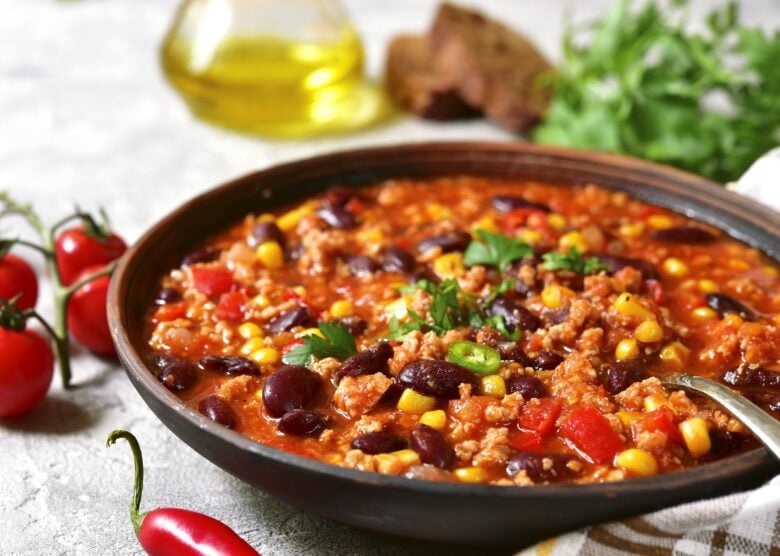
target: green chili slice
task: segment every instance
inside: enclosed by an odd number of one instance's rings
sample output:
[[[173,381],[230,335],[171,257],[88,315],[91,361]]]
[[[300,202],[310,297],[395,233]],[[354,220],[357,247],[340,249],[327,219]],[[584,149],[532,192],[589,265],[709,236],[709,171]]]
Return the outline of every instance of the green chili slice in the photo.
[[[485,375],[494,373],[499,369],[501,361],[499,352],[489,347],[474,342],[466,341],[459,341],[452,343],[449,349],[448,356],[449,361],[456,363],[476,373]]]

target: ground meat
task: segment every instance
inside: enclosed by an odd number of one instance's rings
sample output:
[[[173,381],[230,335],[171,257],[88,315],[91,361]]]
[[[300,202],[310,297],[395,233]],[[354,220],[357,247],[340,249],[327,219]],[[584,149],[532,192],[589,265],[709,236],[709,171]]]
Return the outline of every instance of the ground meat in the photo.
[[[773,326],[750,322],[745,322],[738,330],[739,343],[745,362],[755,364],[770,364],[775,362],[773,359],[776,347],[780,342],[780,328]]]
[[[553,340],[557,341],[570,345],[577,339],[587,323],[595,323],[599,320],[600,310],[585,299],[575,299],[570,305],[568,314],[564,322],[550,327],[547,331],[548,336]]]
[[[643,276],[640,271],[631,266],[626,266],[615,273],[613,278],[618,285],[622,286],[620,290],[634,293],[640,290],[643,280]]]
[[[520,410],[524,402],[522,394],[516,392],[508,395],[494,403],[487,406],[484,411],[485,420],[490,423],[507,423],[516,421]]]
[[[457,459],[467,465],[469,465],[473,456],[479,451],[480,445],[478,441],[474,440],[465,440],[454,445],[454,449]]]
[[[354,424],[348,436],[354,438],[370,432],[377,432],[383,430],[385,427],[385,423],[383,419],[368,415],[362,415],[359,420],[359,421]]]
[[[614,397],[626,410],[639,411],[643,410],[644,399],[650,395],[664,395],[664,390],[658,378],[651,377],[640,382],[634,383],[625,390]]]
[[[508,428],[504,427],[498,428],[489,428],[480,442],[480,451],[473,458],[473,465],[481,467],[495,466],[505,464],[510,454],[510,450],[508,438]]]
[[[255,279],[255,268],[257,261],[257,257],[254,251],[244,242],[237,242],[230,247],[227,251],[223,252],[221,259],[225,264],[233,273],[234,277],[243,282],[253,282]]]
[[[556,369],[552,376],[552,392],[555,397],[564,398],[569,405],[581,402],[593,405],[605,413],[610,413],[614,410],[614,406],[603,387],[599,384],[597,372],[593,367],[588,358],[580,354],[576,353],[566,358]]]
[[[326,380],[329,380],[333,372],[341,366],[341,361],[333,357],[328,357],[315,361],[309,368]]]
[[[360,450],[356,449],[352,449],[345,454],[343,463],[344,467],[364,471],[375,471],[376,469],[373,456],[366,454]]]
[[[612,279],[603,274],[585,276],[584,281],[584,296],[589,299],[600,300],[608,298],[614,291]]]
[[[427,314],[431,304],[431,296],[426,292],[422,290],[416,290],[412,295],[408,307],[419,315],[425,315]]]
[[[252,396],[257,389],[257,379],[248,375],[241,375],[229,379],[221,384],[218,391],[220,396],[224,398],[228,401],[245,401]]]
[[[681,419],[685,419],[696,416],[699,410],[698,406],[691,401],[685,392],[680,390],[672,392],[668,398],[671,405]]]
[[[476,265],[468,269],[468,270],[464,276],[458,278],[458,282],[462,290],[469,292],[476,293],[480,292],[486,283],[486,268],[480,265]]]
[[[433,332],[429,332],[424,335],[418,331],[412,331],[404,336],[403,343],[394,349],[394,355],[389,364],[390,368],[391,374],[397,375],[401,368],[410,362],[422,359],[442,359],[445,352],[440,338]]]
[[[393,381],[382,373],[376,373],[371,375],[364,375],[355,377],[347,376],[341,380],[334,394],[332,400],[335,407],[352,418],[365,414],[373,408]]]
[[[576,343],[577,350],[583,355],[590,357],[596,355],[601,352],[604,342],[604,330],[601,328],[589,328],[583,331]]]
[[[319,274],[331,272],[334,268],[338,260],[338,255],[343,251],[347,244],[347,236],[342,230],[322,230],[314,228],[309,230],[301,237],[302,251],[297,263],[299,268],[302,272]]]

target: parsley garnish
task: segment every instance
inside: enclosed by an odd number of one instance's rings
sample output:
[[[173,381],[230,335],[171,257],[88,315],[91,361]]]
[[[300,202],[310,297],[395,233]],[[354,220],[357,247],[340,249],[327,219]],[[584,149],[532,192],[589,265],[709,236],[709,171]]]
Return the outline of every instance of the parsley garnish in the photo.
[[[483,265],[497,266],[502,272],[508,270],[514,261],[533,255],[533,249],[526,242],[499,234],[489,232],[480,229],[475,233],[483,241],[472,241],[468,246],[464,254],[464,262],[466,266]]]
[[[585,275],[597,273],[602,270],[609,268],[596,257],[590,257],[584,258],[574,247],[570,247],[568,254],[557,252],[550,252],[543,255],[544,262],[543,268],[550,271],[559,270],[565,270]]]
[[[294,348],[281,358],[284,363],[292,365],[309,365],[314,358],[319,359],[330,357],[334,357],[342,361],[358,352],[355,339],[344,324],[333,322],[319,322],[318,326],[325,339],[313,334],[301,337],[303,344]]]

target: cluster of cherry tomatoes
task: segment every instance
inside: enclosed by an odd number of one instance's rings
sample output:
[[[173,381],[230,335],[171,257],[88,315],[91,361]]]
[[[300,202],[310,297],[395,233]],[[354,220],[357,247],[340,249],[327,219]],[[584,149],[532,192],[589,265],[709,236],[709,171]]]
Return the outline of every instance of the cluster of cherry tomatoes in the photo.
[[[12,325],[0,318],[0,417],[20,415],[38,404],[45,396],[51,383],[54,366],[54,357],[49,339],[25,326],[25,320],[34,317],[41,321],[52,336],[53,343],[67,342],[70,333],[78,342],[92,352],[103,356],[114,356],[114,351],[106,315],[106,301],[109,282],[106,267],[126,251],[126,243],[114,233],[101,237],[89,233],[86,227],[82,225],[65,230],[57,236],[52,253],[42,246],[35,247],[44,254],[52,267],[50,271],[55,291],[55,310],[64,313],[54,317],[67,323],[67,328],[61,336],[55,327],[49,326],[35,311],[38,294],[38,278],[29,264],[17,255],[6,253],[0,257],[0,297],[3,301],[3,313],[17,318],[5,319],[17,323]],[[63,358],[63,349],[58,349],[59,356]]]

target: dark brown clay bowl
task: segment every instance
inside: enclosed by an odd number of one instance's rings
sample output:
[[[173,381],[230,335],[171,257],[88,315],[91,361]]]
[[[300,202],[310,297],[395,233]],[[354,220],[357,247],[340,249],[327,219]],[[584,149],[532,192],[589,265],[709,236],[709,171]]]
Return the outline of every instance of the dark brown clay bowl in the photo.
[[[158,382],[144,363],[144,318],[160,277],[200,242],[234,223],[249,212],[265,212],[337,184],[357,187],[393,177],[427,177],[458,174],[531,179],[563,184],[596,183],[675,210],[718,227],[780,260],[780,217],[772,211],[704,179],[677,170],[619,156],[549,148],[515,143],[432,143],[374,148],[326,155],[281,165],[234,180],[187,202],[148,231],[123,258],[112,281],[109,297],[109,319],[117,351],[132,383],[158,418],[186,443],[220,467],[247,482],[314,513],[369,530],[420,539],[457,543],[519,546],[581,526],[655,510],[686,501],[710,497],[754,486],[778,471],[778,466],[763,448],[680,472],[607,484],[534,486],[519,488],[426,482],[345,469],[311,460],[262,445],[209,420],[187,406]]]

